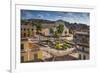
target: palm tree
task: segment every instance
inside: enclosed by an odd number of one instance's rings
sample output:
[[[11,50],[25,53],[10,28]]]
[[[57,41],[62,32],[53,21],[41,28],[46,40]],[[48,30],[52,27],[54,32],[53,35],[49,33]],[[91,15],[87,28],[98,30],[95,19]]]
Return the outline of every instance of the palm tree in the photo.
[[[36,32],[39,36],[39,42],[40,40],[40,35],[42,28],[42,24],[38,23],[37,25],[36,23]]]
[[[33,29],[31,31],[33,32],[30,32],[34,35],[32,35],[34,38],[35,33],[35,29],[36,23],[33,21],[31,21],[31,22]]]

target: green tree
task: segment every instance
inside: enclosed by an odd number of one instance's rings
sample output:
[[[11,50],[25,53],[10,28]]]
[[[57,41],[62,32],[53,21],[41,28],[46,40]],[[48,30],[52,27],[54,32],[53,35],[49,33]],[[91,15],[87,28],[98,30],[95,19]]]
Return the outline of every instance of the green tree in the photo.
[[[58,38],[59,36],[59,39],[62,34],[64,30],[64,25],[63,24],[59,24],[58,28],[57,26]]]
[[[64,30],[64,25],[63,24],[59,24],[59,26],[57,28],[57,32],[60,34],[62,34]]]
[[[42,29],[42,24],[38,23],[36,25],[36,31],[38,35],[41,31]]]
[[[36,23],[36,32],[39,36],[39,42],[40,40],[40,35],[42,28],[42,24],[38,23],[37,25]]]
[[[58,32],[56,30],[53,34],[54,40],[57,41],[54,39],[58,38]]]
[[[36,24],[33,20],[32,22],[32,28],[33,26],[32,33],[33,35],[31,36],[34,36],[35,30],[34,32]]]
[[[51,35],[53,35],[54,31],[51,27],[49,30]]]

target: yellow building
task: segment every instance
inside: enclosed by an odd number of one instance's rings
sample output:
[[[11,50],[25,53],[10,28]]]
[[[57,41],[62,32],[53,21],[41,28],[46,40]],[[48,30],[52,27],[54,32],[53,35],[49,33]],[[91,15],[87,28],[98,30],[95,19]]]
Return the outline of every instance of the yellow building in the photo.
[[[31,22],[25,22],[27,23],[22,23],[21,26],[21,36],[22,38],[29,37],[33,37],[36,33],[36,31],[34,27],[33,27]]]
[[[41,60],[42,62],[42,50],[40,50],[40,47],[36,44],[33,43],[29,41],[22,41],[21,44],[21,62],[28,62],[33,61],[31,62],[36,61],[37,61]]]

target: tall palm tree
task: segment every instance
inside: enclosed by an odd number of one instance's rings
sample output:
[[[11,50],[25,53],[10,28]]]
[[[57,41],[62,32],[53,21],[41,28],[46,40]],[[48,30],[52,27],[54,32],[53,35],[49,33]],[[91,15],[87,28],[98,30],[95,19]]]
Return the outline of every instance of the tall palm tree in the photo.
[[[39,36],[39,42],[40,40],[40,35],[42,28],[42,24],[38,23],[36,25],[36,32]]]
[[[35,28],[36,24],[33,20],[31,23],[33,28],[32,31],[33,36],[32,34],[33,37],[35,34]]]

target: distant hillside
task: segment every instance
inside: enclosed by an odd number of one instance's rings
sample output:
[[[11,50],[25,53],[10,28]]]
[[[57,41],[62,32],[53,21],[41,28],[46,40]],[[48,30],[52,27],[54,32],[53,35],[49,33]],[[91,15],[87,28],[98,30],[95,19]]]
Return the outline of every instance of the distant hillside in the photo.
[[[43,27],[48,27],[46,28],[51,27],[53,27],[51,26],[58,25],[54,23],[60,22],[64,23],[66,27],[72,30],[79,31],[89,31],[89,26],[85,24],[79,23],[72,23],[61,20],[53,21],[40,19],[29,19],[27,20],[21,20],[21,24],[27,24],[28,22],[32,22],[34,24],[39,23],[43,25]],[[53,25],[48,25],[51,24]]]
[[[79,23],[73,23],[65,22],[65,26],[70,29],[78,31],[84,30],[85,31],[89,31],[89,26],[85,24]]]
[[[46,23],[44,24],[49,23],[56,23],[53,21],[40,19],[29,19],[26,21],[31,21],[39,23],[43,23],[41,24]]]

